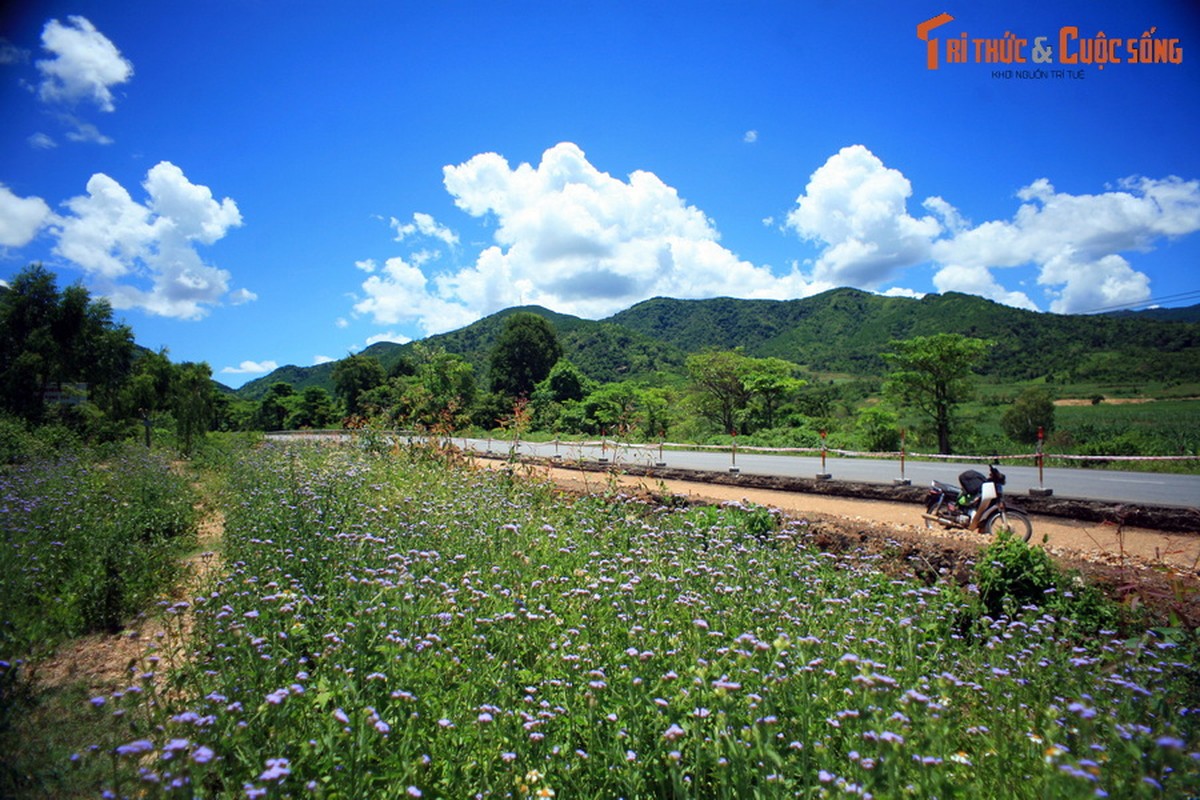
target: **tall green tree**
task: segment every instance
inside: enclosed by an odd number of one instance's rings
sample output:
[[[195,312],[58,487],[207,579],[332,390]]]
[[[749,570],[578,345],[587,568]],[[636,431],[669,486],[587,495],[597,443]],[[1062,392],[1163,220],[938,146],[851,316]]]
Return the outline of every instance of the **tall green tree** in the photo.
[[[508,317],[492,351],[489,365],[491,386],[494,391],[512,398],[530,397],[538,383],[546,378],[562,354],[562,348],[556,331],[548,320],[531,312],[517,312]]]
[[[216,390],[211,379],[211,369],[207,363],[185,362],[177,366],[174,382],[174,412],[181,451],[190,455],[197,439],[202,439],[212,426]]]
[[[292,411],[295,399],[295,393],[291,384],[280,381],[272,384],[264,395],[259,404],[255,422],[259,429],[265,431],[275,431],[284,429],[288,418]]]
[[[776,413],[780,405],[796,395],[807,382],[796,377],[798,366],[782,359],[772,357],[749,359],[742,382],[751,395],[751,406],[756,418],[760,419],[764,428],[772,428],[776,426]]]
[[[286,422],[289,429],[318,429],[327,427],[337,419],[337,407],[326,389],[318,386],[311,386],[304,389],[301,395],[299,403]]]
[[[737,431],[752,394],[746,383],[746,378],[749,373],[751,360],[739,348],[733,351],[723,350],[708,350],[688,356],[685,365],[692,384],[693,398],[699,413],[716,425],[723,434]]]
[[[73,285],[60,292],[54,275],[40,265],[32,265],[15,276],[7,290],[0,292],[0,407],[31,421],[41,420],[46,392],[53,384],[85,383],[89,400],[109,415],[116,414],[123,385],[130,373],[134,357],[133,337],[130,328],[113,322],[111,306],[105,299],[93,300],[83,286]]]
[[[347,416],[356,416],[364,412],[360,402],[361,395],[384,383],[387,375],[379,360],[371,356],[356,354],[338,361],[333,370],[333,378],[336,395],[344,401]]]
[[[958,334],[941,333],[892,342],[893,352],[882,355],[893,368],[884,385],[884,392],[901,404],[915,409],[931,423],[937,437],[939,453],[951,454],[955,407],[972,397],[974,389],[975,371],[981,364],[991,344],[987,341]]]

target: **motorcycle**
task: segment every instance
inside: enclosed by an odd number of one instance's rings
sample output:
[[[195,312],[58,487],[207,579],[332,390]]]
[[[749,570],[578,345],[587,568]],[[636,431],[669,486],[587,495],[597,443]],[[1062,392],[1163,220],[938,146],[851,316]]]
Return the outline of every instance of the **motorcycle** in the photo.
[[[959,475],[960,487],[934,480],[925,500],[926,511],[923,516],[927,528],[932,528],[935,523],[943,527],[979,531],[993,536],[1005,532],[1029,542],[1032,535],[1032,525],[1028,515],[1006,501],[1003,495],[1005,476],[992,463],[986,476],[975,470],[968,470]]]

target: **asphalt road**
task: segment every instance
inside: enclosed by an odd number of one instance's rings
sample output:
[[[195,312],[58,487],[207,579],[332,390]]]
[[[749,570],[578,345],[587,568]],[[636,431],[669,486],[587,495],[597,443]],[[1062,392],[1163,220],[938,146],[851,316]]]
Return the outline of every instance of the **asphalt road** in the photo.
[[[1047,468],[1040,484],[1036,467],[1002,464],[1000,468],[1007,478],[1004,490],[1011,495],[1021,495],[1038,486],[1052,489],[1055,497],[1173,506],[1194,507],[1200,505],[1200,476],[1073,468]],[[660,459],[672,468],[726,472],[735,464],[741,473],[809,478],[825,472],[835,479],[889,484],[901,476],[899,460],[827,457],[823,470],[820,457],[773,454],[738,451],[735,462],[728,451],[683,451],[666,449]],[[520,442],[521,454],[551,457],[557,453],[566,461],[607,457],[611,462],[652,466],[660,460],[658,447],[603,448],[593,445]],[[934,480],[956,484],[958,474],[967,469],[977,469],[986,473],[986,462],[920,462],[906,461],[903,477],[916,485],[926,485]],[[497,453],[509,453],[510,442],[498,440],[454,439],[462,447],[483,452],[489,447]]]

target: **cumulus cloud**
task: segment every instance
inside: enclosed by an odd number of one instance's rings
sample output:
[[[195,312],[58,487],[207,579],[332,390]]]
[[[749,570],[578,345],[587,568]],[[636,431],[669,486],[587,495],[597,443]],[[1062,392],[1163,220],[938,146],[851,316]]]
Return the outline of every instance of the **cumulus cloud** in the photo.
[[[319,354],[314,356],[313,364],[314,366],[333,362],[337,360],[333,358],[325,355]]]
[[[115,308],[139,308],[156,315],[188,319],[200,319],[229,292],[230,272],[204,263],[195,246],[213,244],[243,220],[232,198],[216,201],[208,187],[191,183],[180,169],[169,162],[161,162],[149,170],[142,185],[149,197],[145,203],[136,202],[127,190],[111,177],[97,172],[87,183],[86,194],[66,200],[67,215],[56,217],[51,227],[58,240],[53,252],[82,268],[93,280],[97,291],[109,297]],[[241,288],[227,298],[235,304],[254,300],[254,293]]]
[[[886,167],[878,157],[861,144],[841,149],[812,174],[804,192],[796,200],[797,205],[787,216],[786,225],[803,238],[824,247],[814,266],[814,278],[821,282],[873,289],[891,280],[904,268],[922,262],[929,257],[931,243],[942,227],[932,215],[917,218],[908,214],[906,204],[912,193],[910,182],[897,170]]]
[[[4,185],[0,183],[0,246],[11,247],[22,247],[29,243],[52,218],[52,213],[46,202],[38,197],[20,198]]]
[[[1178,237],[1200,230],[1200,180],[1185,181],[1177,177],[1154,179],[1140,177],[1121,180],[1115,188],[1100,194],[1074,195],[1058,192],[1046,178],[1037,180],[1017,192],[1022,203],[1011,220],[986,222],[934,244],[932,255],[943,266],[934,279],[940,289],[971,284],[963,276],[974,275],[981,279],[992,270],[1031,264],[1038,268],[1037,282],[1051,300],[1049,310],[1064,313],[1084,312],[1115,305],[1142,302],[1151,296],[1149,276],[1136,270],[1121,253],[1147,251],[1161,239]],[[1029,300],[1020,294],[993,291],[990,295],[1001,301],[1023,306]]]
[[[484,153],[443,169],[445,187],[458,207],[470,215],[494,221],[494,243],[481,251],[471,265],[427,275],[431,254],[424,251],[390,259],[361,285],[365,297],[354,306],[355,314],[372,316],[377,324],[417,323],[427,334],[453,329],[500,309],[519,304],[538,304],[586,317],[602,317],[650,296],[701,297],[732,294],[777,298],[808,295],[816,289],[794,271],[782,277],[739,258],[719,243],[719,234],[712,221],[653,173],[638,170],[623,181],[595,168],[576,144],[561,143],[545,151],[537,167],[526,162],[514,167],[498,153]],[[368,272],[378,266],[370,259],[355,265]],[[430,236],[436,225],[430,217],[424,232]],[[414,215],[413,230],[421,231],[421,217]]]
[[[358,261],[354,266],[366,274],[353,306],[354,316],[367,316],[380,326],[415,325],[428,334],[455,329],[503,308],[534,303],[583,317],[599,318],[655,295],[689,298],[723,296],[778,299],[803,297],[838,286],[851,286],[903,297],[921,294],[900,284],[917,270],[930,274],[938,291],[964,291],[1014,306],[1072,312],[1146,299],[1150,282],[1125,258],[1128,253],[1152,248],[1160,240],[1200,230],[1200,184],[1177,179],[1129,179],[1103,194],[1074,196],[1056,192],[1048,180],[1035,181],[1018,193],[1021,205],[1011,220],[970,221],[948,200],[936,195],[917,204],[923,211],[910,214],[910,180],[860,144],[841,149],[815,170],[781,227],[816,245],[815,255],[778,270],[744,261],[723,245],[715,223],[654,173],[638,170],[621,180],[595,167],[577,145],[563,142],[543,152],[540,162],[514,165],[498,153],[483,153],[443,169],[444,186],[460,210],[487,223],[494,238],[467,263],[446,267],[425,239],[457,244],[457,235],[430,215],[414,214],[411,222],[390,221],[398,242],[411,245],[406,254]],[[1027,286],[1015,286],[1003,269],[1034,266],[1038,277]]]
[[[263,374],[271,372],[278,368],[277,362],[270,360],[259,362],[247,360],[242,362],[236,367],[226,366],[220,371],[224,374]]]
[[[90,21],[81,16],[69,16],[66,25],[54,18],[45,24],[42,36],[43,48],[52,54],[51,58],[39,60],[36,65],[42,76],[38,95],[46,102],[72,105],[82,101],[90,102],[103,111],[110,112],[115,108],[112,87],[129,81],[133,74],[133,66],[110,40],[98,31]]]
[[[403,223],[395,217],[390,218],[390,225],[396,232],[395,241],[400,242],[415,234],[440,240],[450,246],[458,245],[458,236],[448,228],[438,224],[431,215],[421,212],[414,212],[412,223]]]
[[[812,282],[876,290],[919,265],[932,264],[936,271],[932,281],[938,290],[968,292],[1024,309],[1040,307],[1026,292],[1005,284],[998,271],[1009,267],[1034,266],[1038,271],[1036,282],[1051,311],[1071,314],[1144,301],[1150,296],[1150,280],[1121,254],[1152,249],[1158,241],[1200,231],[1200,180],[1132,178],[1120,181],[1115,189],[1092,195],[1058,193],[1048,179],[1037,179],[1016,194],[1021,203],[1012,219],[971,224],[948,200],[936,195],[921,202],[929,214],[917,218],[906,210],[912,187],[905,175],[887,166],[865,146],[855,145],[841,149],[814,172],[784,225],[821,248],[811,274]]]
[[[743,142],[748,143],[753,143],[757,142],[759,134],[757,130],[750,129],[752,130],[747,130],[743,136]]]

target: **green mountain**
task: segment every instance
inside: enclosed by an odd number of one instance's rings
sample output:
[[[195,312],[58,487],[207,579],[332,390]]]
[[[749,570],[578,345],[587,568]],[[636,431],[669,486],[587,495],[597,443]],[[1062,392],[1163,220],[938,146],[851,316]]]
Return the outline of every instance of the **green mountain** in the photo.
[[[1103,380],[1144,381],[1195,380],[1200,373],[1200,325],[1186,309],[1103,315],[1061,315],[1017,309],[971,295],[951,293],[920,298],[886,297],[844,287],[803,299],[781,301],[720,298],[697,300],[651,298],[599,322],[531,306],[506,309],[458,330],[426,338],[424,344],[462,355],[485,381],[490,352],[508,316],[519,311],[538,313],[556,326],[566,355],[588,376],[603,382],[651,376],[660,371],[681,371],[686,355],[710,347],[743,347],[748,355],[781,357],[814,371],[878,377],[887,368],[881,356],[894,340],[949,331],[994,341],[984,373],[996,379],[1030,379],[1048,375],[1060,380]],[[256,400],[276,381],[290,382],[299,392],[313,384],[332,390],[333,363],[309,367],[285,366],[240,388],[237,395]],[[389,368],[413,349],[415,344],[376,343],[364,351]]]
[[[523,306],[503,310],[457,330],[431,336],[419,342],[425,346],[442,348],[447,352],[460,355],[474,367],[476,375],[486,379],[490,355],[507,317],[519,312],[533,312],[552,322],[559,335],[565,355],[587,375],[597,381],[608,382],[649,375],[660,370],[676,370],[682,367],[685,355],[681,350],[642,334],[605,321],[594,321],[556,312],[537,306]],[[310,386],[321,386],[332,392],[334,362],[310,367],[283,366],[265,376],[246,383],[236,393],[244,399],[260,399],[274,382],[290,382],[298,392]],[[386,370],[413,352],[417,342],[402,344],[381,341],[363,350],[362,354],[377,358]]]
[[[1017,309],[971,295],[952,293],[914,298],[886,297],[844,287],[804,299],[785,301],[722,299],[689,301],[655,297],[610,317],[609,321],[691,352],[706,346],[743,346],[749,355],[785,358],[813,370],[875,376],[886,369],[882,356],[893,340],[945,332],[958,333],[994,341],[984,373],[999,378],[1025,379],[1046,375],[1110,379],[1119,373],[1135,380],[1194,379],[1200,372],[1200,325],[1141,316],[1060,315]]]

